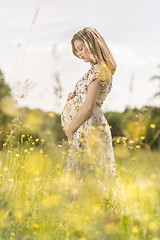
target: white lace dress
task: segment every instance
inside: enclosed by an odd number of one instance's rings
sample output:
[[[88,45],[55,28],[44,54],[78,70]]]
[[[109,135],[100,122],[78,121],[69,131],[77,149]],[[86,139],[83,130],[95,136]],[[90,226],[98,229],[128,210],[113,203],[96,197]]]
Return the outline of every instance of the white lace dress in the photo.
[[[87,175],[93,169],[95,173],[97,179],[100,185],[101,189],[103,188],[105,192],[110,189],[110,184],[113,179],[114,183],[114,186],[119,184],[118,179],[113,148],[112,144],[112,140],[111,131],[108,122],[105,117],[102,111],[101,107],[104,101],[111,90],[112,86],[112,74],[108,68],[98,64],[91,64],[91,68],[76,84],[74,89],[76,93],[75,97],[69,100],[64,107],[61,116],[61,123],[63,127],[71,123],[80,107],[82,106],[86,98],[87,90],[89,84],[93,81],[95,81],[98,77],[101,88],[97,99],[96,104],[91,114],[79,128],[74,132],[72,142],[71,142],[69,154],[67,158],[66,164],[64,168],[64,172],[71,172],[75,174],[79,182],[83,182],[83,177]],[[121,195],[124,197],[124,189],[122,185]],[[114,195],[114,199],[117,199],[117,195],[113,188]]]

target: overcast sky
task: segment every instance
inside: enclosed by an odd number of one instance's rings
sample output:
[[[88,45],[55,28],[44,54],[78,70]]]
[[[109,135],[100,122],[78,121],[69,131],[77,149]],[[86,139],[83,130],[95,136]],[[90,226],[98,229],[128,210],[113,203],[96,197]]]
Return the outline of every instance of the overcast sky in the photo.
[[[158,80],[150,81],[151,77],[156,74],[160,74],[160,68],[157,67],[160,63],[160,33],[159,29],[160,17],[159,11],[160,7],[160,0],[154,0],[66,0],[6,0],[1,2],[0,21],[0,68],[4,73],[6,81],[12,89],[12,93],[17,100],[20,106],[27,106],[32,109],[36,108],[40,108],[46,111],[53,111],[61,113],[66,101],[69,91],[72,91],[76,83],[90,68],[90,63],[86,63],[73,55],[71,49],[71,40],[74,34],[85,27],[94,27],[99,31],[105,40],[113,55],[117,64],[117,70],[113,78],[112,90],[107,97],[102,108],[105,111],[123,111],[126,106],[135,107],[141,107],[145,105],[152,105],[159,106],[160,99],[149,100],[158,89]],[[56,86],[55,75],[58,71],[61,84],[63,88],[62,100],[55,96],[54,91],[54,86]],[[25,80],[28,79],[29,88],[25,88]],[[20,94],[24,94],[25,98],[20,98]]]

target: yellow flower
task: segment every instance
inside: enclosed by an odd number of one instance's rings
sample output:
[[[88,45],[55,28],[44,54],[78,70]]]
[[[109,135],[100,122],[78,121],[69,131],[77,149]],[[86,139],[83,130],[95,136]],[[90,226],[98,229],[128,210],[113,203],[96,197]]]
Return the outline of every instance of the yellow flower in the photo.
[[[4,171],[8,171],[9,170],[5,165],[3,168]]]
[[[149,229],[152,231],[154,231],[158,230],[158,228],[157,223],[153,222],[152,221],[149,225]]]
[[[151,178],[153,179],[157,179],[157,175],[155,174],[151,174]]]
[[[136,148],[139,149],[142,147],[140,145],[136,145]]]
[[[120,143],[120,139],[118,137],[116,141],[118,143]]]
[[[10,233],[11,236],[15,236],[16,234],[13,232]]]
[[[79,138],[79,141],[82,142],[84,141],[83,138]]]
[[[133,233],[139,233],[139,228],[137,226],[133,226],[131,229]]]
[[[152,128],[155,128],[157,126],[154,124],[150,124],[151,129]]]
[[[55,113],[54,112],[50,112],[49,115],[49,117],[53,118],[55,115]]]
[[[36,138],[35,141],[38,142],[39,140],[40,139]]]
[[[142,136],[140,137],[142,141],[143,140],[145,139],[145,136]]]
[[[32,227],[35,228],[39,228],[40,227],[39,224],[34,223],[33,225],[32,223]]]

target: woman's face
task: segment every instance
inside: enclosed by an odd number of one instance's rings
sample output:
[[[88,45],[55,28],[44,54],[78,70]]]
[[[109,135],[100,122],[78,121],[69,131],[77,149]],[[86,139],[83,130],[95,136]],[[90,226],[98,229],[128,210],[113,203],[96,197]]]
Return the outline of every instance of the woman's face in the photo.
[[[91,60],[88,54],[88,50],[83,41],[77,39],[74,41],[74,45],[77,52],[77,55],[82,58],[85,62],[91,62]]]

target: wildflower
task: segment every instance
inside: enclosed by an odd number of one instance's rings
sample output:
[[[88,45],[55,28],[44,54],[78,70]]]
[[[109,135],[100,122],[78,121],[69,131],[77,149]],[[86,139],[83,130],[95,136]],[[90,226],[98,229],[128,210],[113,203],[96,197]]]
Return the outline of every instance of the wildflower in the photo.
[[[3,143],[3,146],[6,146],[6,143]]]
[[[151,178],[153,179],[157,179],[157,175],[155,174],[151,174]]]
[[[84,141],[83,138],[79,138],[79,141],[82,142]]]
[[[26,149],[24,149],[24,152],[28,152],[28,150]]]
[[[21,136],[22,138],[26,136],[24,135],[23,133]]]
[[[134,143],[134,140],[128,140],[130,141],[127,143],[132,144]]]
[[[151,222],[148,227],[150,227],[148,228],[152,231],[154,231],[158,230],[158,228],[157,223],[153,222]]]
[[[136,148],[139,149],[142,147],[140,145],[136,145]]]
[[[72,149],[68,149],[68,152],[72,152],[73,150]]]
[[[30,148],[31,151],[33,151],[33,148]]]
[[[38,142],[39,140],[40,139],[36,138],[35,141]]]
[[[154,124],[150,124],[151,129],[152,128],[155,128],[157,126]]]
[[[13,232],[10,233],[11,236],[15,236],[16,234]]]
[[[62,164],[57,164],[57,168],[62,168]]]
[[[81,237],[77,240],[86,240],[86,238],[85,237]]]
[[[57,172],[58,177],[61,173],[59,172]]]
[[[139,233],[139,228],[136,226],[132,226],[131,231],[134,233]]]
[[[19,154],[15,154],[16,157],[19,157],[21,155]]]
[[[40,227],[39,224],[34,223],[33,225],[32,223],[32,227],[35,228],[39,228]]]
[[[120,139],[118,137],[116,141],[118,143],[120,143]]]
[[[59,145],[57,146],[61,148],[62,146],[63,145]]]
[[[145,136],[142,136],[140,137],[142,141],[143,140],[145,139]]]
[[[110,130],[112,127],[113,126],[109,126]]]
[[[4,171],[8,171],[9,170],[5,165],[3,168]]]
[[[21,219],[23,216],[24,215],[22,211],[20,210],[16,210],[14,211],[14,215],[17,219]]]
[[[55,113],[54,112],[50,112],[49,114],[49,118],[50,116],[51,118],[55,117]]]
[[[61,195],[55,194],[50,196],[49,196],[42,200],[42,204],[47,207],[57,206],[61,204],[62,199]]]

